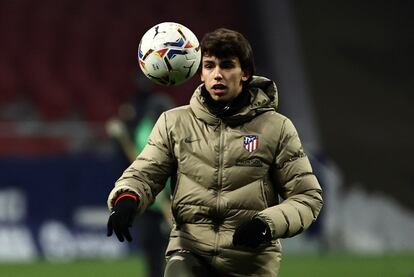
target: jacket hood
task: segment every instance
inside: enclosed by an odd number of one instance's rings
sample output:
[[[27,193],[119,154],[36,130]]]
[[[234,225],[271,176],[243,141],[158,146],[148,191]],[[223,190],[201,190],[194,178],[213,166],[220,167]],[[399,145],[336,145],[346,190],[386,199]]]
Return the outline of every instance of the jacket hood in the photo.
[[[237,113],[227,117],[219,118],[210,112],[205,104],[205,100],[201,93],[204,84],[201,84],[195,91],[190,101],[190,106],[196,117],[211,125],[219,124],[221,120],[227,124],[232,125],[237,125],[250,120],[257,115],[271,110],[276,111],[278,104],[278,94],[276,85],[272,80],[259,76],[253,76],[251,82],[247,85],[247,89],[250,94],[250,105],[245,106]]]

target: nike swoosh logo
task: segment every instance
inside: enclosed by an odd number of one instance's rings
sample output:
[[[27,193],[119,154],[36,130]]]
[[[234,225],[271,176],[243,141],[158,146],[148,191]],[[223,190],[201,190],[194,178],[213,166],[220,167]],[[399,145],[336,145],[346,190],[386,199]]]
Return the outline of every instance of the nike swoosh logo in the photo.
[[[199,139],[193,139],[190,137],[186,137],[188,138],[185,138],[184,142],[186,143],[190,143],[195,142],[201,140]]]
[[[262,235],[266,235],[267,231],[267,229],[265,229],[262,233]]]

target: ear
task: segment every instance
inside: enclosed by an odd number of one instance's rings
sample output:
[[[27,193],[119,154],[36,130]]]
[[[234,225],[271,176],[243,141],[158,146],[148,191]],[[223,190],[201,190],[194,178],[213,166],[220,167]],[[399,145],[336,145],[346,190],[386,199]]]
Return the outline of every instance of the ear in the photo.
[[[244,82],[248,80],[250,77],[250,73],[248,72],[243,71],[242,81]]]

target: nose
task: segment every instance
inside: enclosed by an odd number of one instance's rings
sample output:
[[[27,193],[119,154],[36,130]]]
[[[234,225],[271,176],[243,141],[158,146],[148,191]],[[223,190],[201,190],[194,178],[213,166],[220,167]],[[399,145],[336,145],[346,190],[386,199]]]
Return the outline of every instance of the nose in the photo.
[[[212,76],[214,76],[214,80],[221,80],[223,78],[221,72],[220,67],[217,66],[214,71],[214,75]]]

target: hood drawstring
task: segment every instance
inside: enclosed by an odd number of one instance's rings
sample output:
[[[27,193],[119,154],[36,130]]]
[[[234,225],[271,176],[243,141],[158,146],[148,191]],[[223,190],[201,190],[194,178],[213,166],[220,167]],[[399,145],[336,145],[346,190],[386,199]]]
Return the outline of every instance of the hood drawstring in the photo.
[[[217,124],[214,128],[214,131],[215,133],[220,126],[222,122],[220,119]]]

